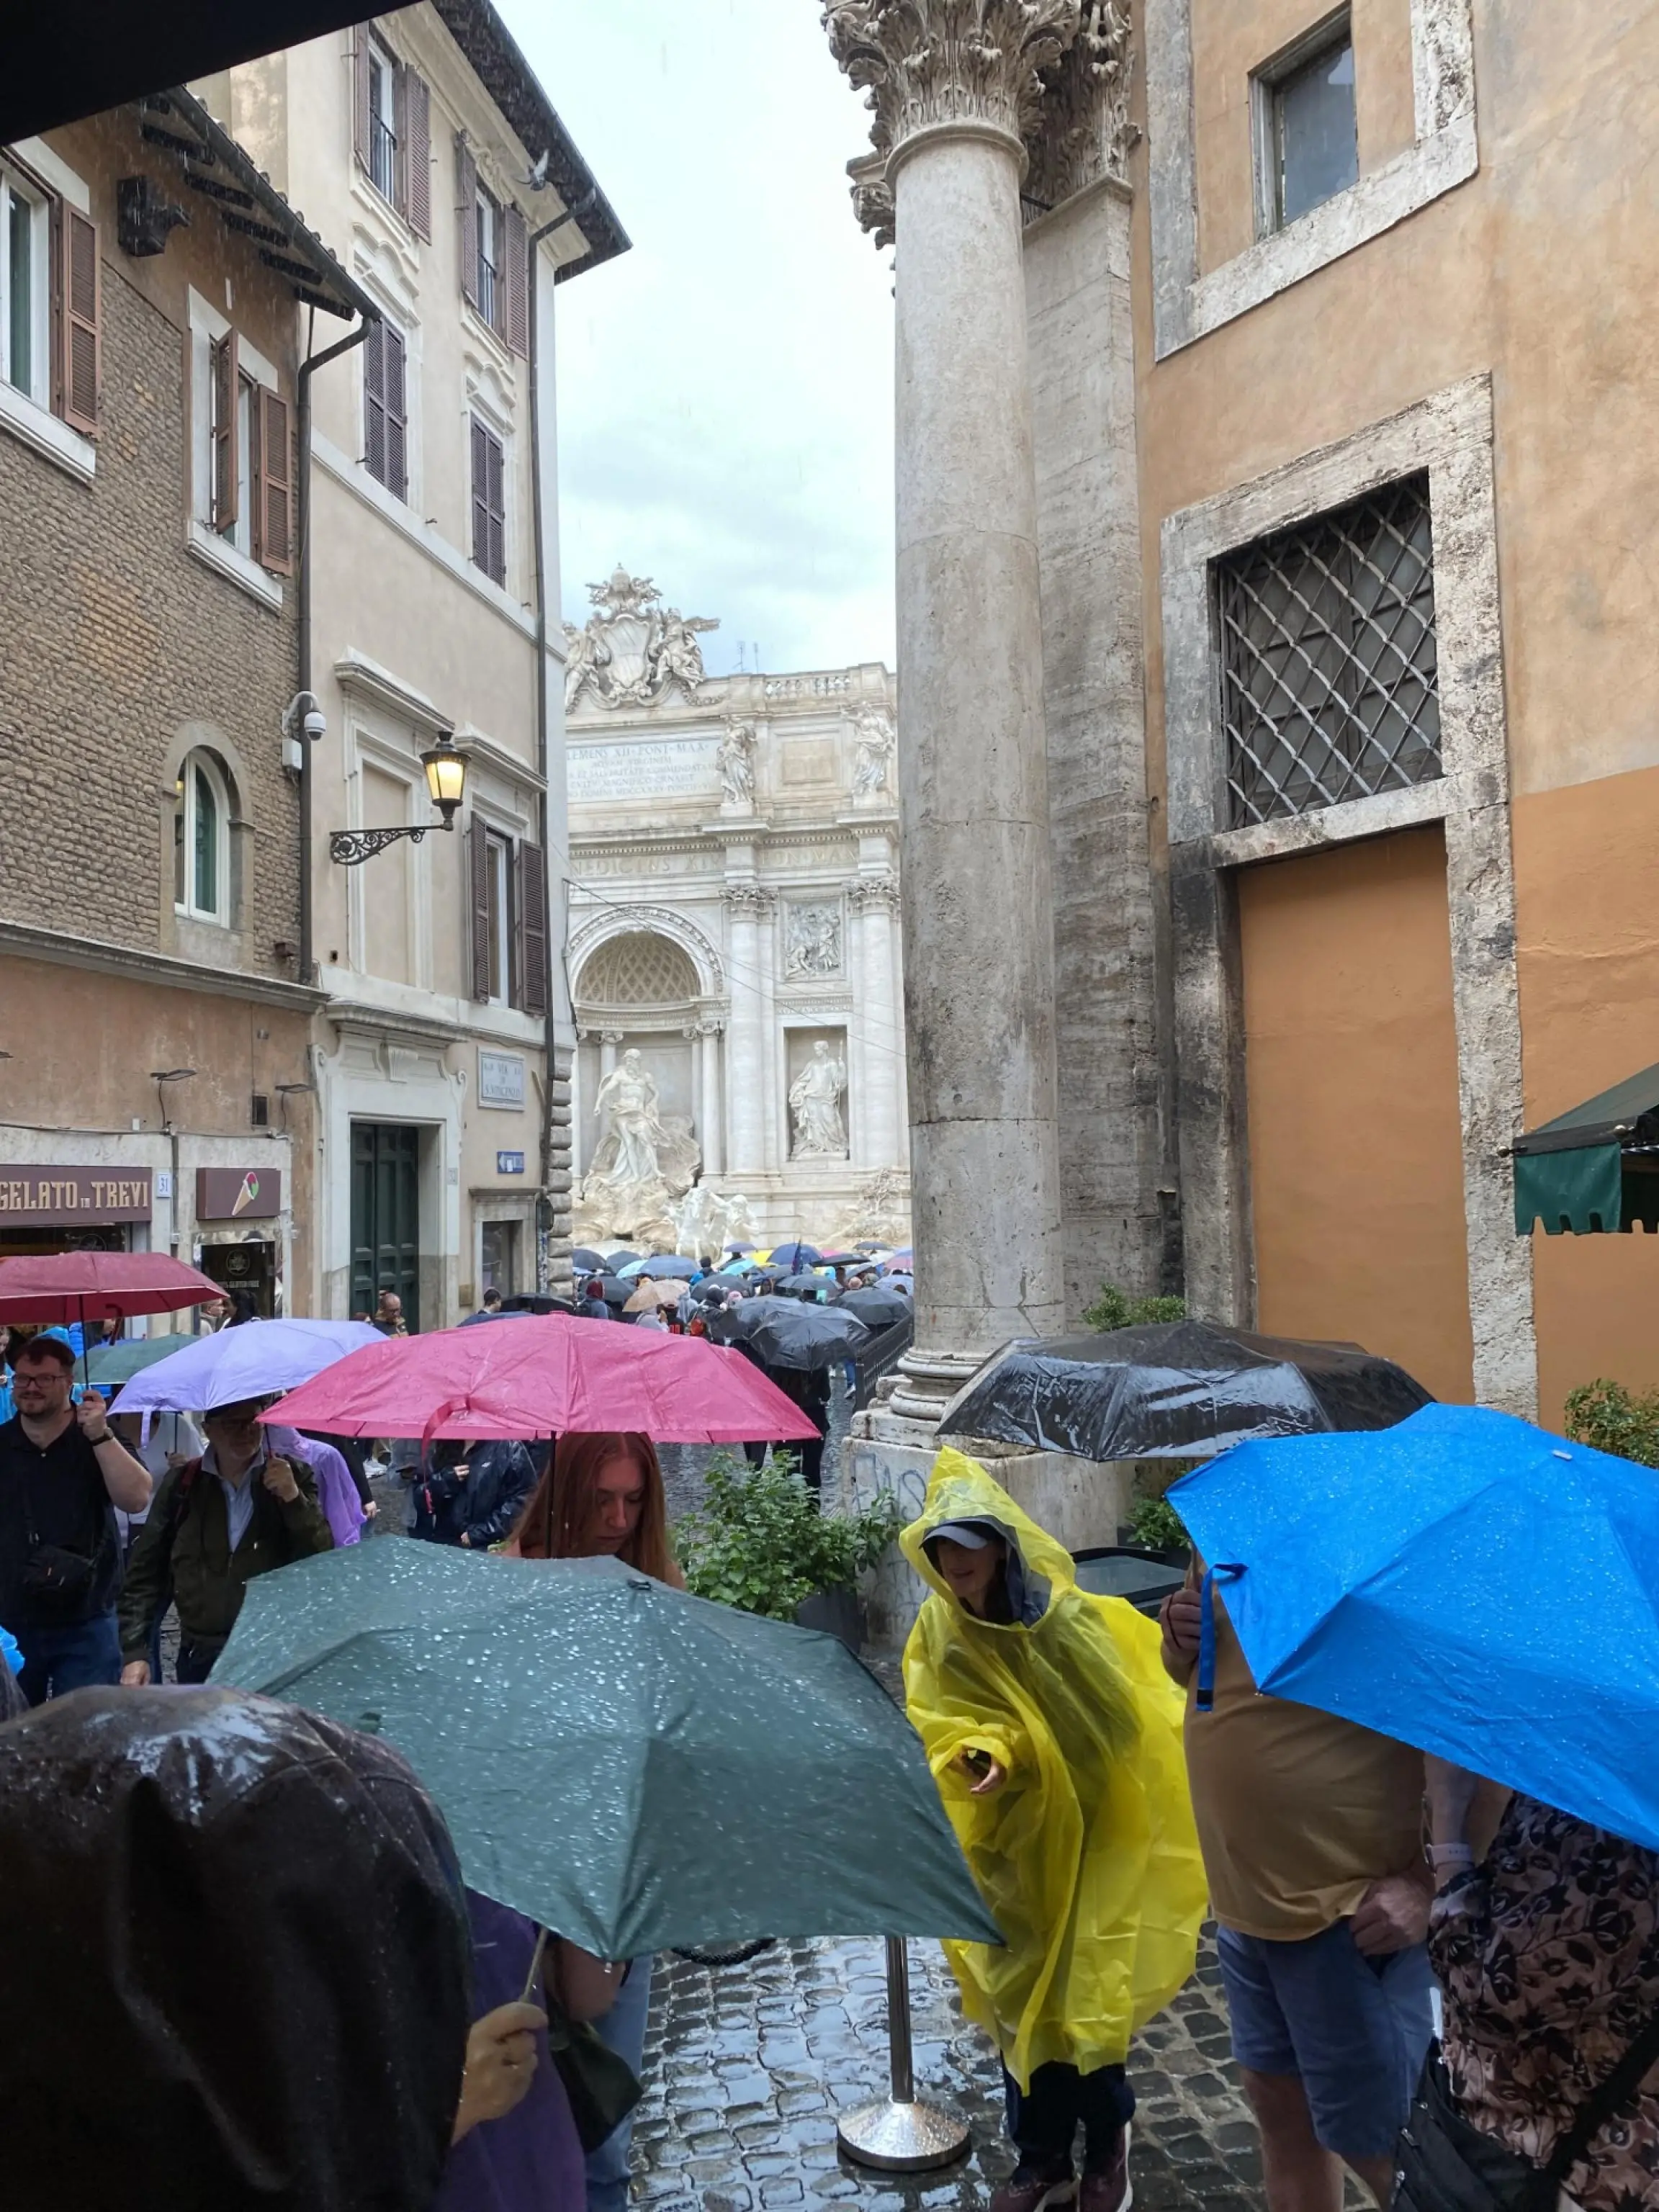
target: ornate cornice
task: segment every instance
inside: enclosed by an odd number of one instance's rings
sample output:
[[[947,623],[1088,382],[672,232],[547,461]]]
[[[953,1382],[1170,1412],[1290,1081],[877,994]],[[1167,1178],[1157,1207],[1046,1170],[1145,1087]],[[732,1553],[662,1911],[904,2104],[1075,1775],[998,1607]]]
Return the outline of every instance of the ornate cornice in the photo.
[[[848,164],[855,216],[880,246],[894,240],[891,156],[920,131],[944,124],[974,123],[1006,131],[1026,149],[1026,212],[1039,214],[1104,175],[1122,179],[1127,155],[1138,135],[1128,119],[1130,0],[824,0],[823,20],[833,54],[853,83],[868,93],[872,151]]]

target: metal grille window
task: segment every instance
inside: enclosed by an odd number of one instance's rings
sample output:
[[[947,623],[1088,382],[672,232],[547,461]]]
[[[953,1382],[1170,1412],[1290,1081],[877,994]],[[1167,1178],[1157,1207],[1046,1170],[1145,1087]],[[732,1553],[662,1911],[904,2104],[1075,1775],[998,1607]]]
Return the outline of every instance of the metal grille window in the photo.
[[[1215,564],[1230,827],[1238,828],[1432,780],[1442,775],[1429,491],[1425,474],[1386,488],[1352,505],[1261,540]]]

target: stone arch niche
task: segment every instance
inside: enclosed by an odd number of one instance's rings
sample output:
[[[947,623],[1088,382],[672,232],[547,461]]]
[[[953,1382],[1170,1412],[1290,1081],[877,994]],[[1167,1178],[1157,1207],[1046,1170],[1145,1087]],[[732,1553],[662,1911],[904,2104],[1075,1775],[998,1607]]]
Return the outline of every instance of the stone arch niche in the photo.
[[[706,1157],[701,1029],[708,997],[697,960],[685,943],[643,916],[576,949],[574,1000],[578,1040],[578,1127],[574,1133],[577,1172],[586,1174],[602,1133],[593,1106],[599,1085],[623,1054],[636,1049],[656,1082],[661,1117],[687,1125]]]

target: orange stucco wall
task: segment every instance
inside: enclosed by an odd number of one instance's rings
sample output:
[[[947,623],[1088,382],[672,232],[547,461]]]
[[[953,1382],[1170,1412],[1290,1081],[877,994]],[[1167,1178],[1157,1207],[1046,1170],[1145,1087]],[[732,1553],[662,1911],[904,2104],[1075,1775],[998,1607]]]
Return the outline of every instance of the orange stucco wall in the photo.
[[[1659,1059],[1659,923],[1651,896],[1655,852],[1659,849],[1659,769],[1520,797],[1513,811],[1526,1118],[1528,1125],[1550,1118]],[[1559,1426],[1565,1394],[1577,1384],[1606,1376],[1642,1389],[1659,1387],[1659,1237],[1534,1235],[1540,1419]]]
[[[1468,1401],[1473,1387],[1460,1131],[1443,842],[1436,829],[1417,830],[1242,871],[1238,881],[1252,1203],[1260,1328],[1282,1335],[1354,1340],[1398,1360],[1439,1397]]]

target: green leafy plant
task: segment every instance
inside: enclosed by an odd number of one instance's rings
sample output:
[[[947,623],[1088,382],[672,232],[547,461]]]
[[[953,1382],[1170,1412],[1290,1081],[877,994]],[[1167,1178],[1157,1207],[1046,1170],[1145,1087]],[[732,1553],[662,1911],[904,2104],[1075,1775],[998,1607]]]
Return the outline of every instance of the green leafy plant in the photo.
[[[724,1452],[712,1460],[706,1476],[704,1504],[676,1528],[677,1544],[689,1589],[699,1596],[775,1619],[793,1620],[800,1603],[815,1593],[852,1584],[859,1572],[873,1566],[896,1536],[904,1517],[890,1496],[857,1516],[823,1513],[815,1495],[796,1477],[787,1456],[775,1454],[769,1464],[759,1468]]]
[[[1600,1378],[1572,1390],[1565,1400],[1565,1432],[1571,1440],[1650,1468],[1659,1468],[1659,1389],[1638,1395],[1615,1381]]]
[[[1130,1510],[1129,1524],[1136,1542],[1152,1550],[1177,1551],[1189,1548],[1191,1540],[1176,1510],[1164,1497],[1139,1498]]]
[[[1091,1330],[1106,1332],[1133,1326],[1178,1322],[1186,1317],[1185,1299],[1175,1296],[1133,1297],[1115,1285],[1103,1282],[1097,1299],[1084,1310],[1083,1320]]]

